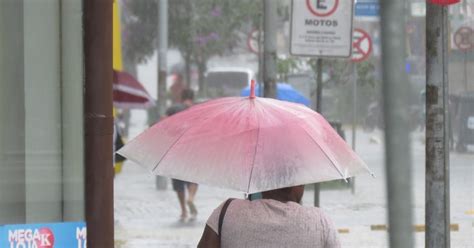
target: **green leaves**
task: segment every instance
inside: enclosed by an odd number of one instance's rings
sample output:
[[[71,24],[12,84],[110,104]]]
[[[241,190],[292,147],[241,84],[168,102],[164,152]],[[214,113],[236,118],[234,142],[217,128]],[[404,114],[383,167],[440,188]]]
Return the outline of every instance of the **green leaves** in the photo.
[[[241,41],[242,33],[246,32],[245,28],[257,24],[262,10],[260,1],[249,0],[170,0],[169,5],[169,26],[168,30],[170,47],[178,49],[184,56],[189,55],[195,63],[205,63],[210,57],[223,54],[232,49]],[[123,6],[124,45],[125,54],[139,62],[146,61],[153,53],[156,48],[156,38],[158,29],[157,10],[157,0],[125,0]]]

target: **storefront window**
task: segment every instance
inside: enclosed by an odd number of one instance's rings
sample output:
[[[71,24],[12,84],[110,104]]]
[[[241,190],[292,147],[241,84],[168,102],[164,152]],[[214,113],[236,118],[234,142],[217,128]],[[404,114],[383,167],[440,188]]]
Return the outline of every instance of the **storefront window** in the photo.
[[[82,95],[83,89],[82,18],[80,1],[24,0],[2,0],[0,4],[0,225],[15,224],[78,221],[84,221],[84,201],[83,122]]]

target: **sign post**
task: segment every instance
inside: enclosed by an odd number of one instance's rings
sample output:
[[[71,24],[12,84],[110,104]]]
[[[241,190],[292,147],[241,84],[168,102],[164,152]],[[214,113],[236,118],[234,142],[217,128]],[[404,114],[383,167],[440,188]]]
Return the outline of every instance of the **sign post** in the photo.
[[[317,101],[316,112],[322,113],[321,105],[322,93],[322,57],[349,57],[351,53],[352,27],[353,11],[353,1],[339,0],[292,0],[292,13],[290,29],[290,54],[298,56],[306,56],[319,57],[316,61],[316,68],[313,69],[317,76]],[[314,205],[319,207],[319,184],[314,184]]]
[[[353,32],[352,53],[351,61],[353,62],[352,66],[353,70],[353,112],[352,135],[352,147],[355,152],[356,146],[356,129],[357,107],[357,85],[358,75],[357,68],[355,63],[362,62],[368,58],[372,50],[372,41],[368,33],[361,29],[355,28]]]
[[[447,47],[448,41],[448,7],[431,4],[427,4],[426,21],[431,25],[426,25],[426,143],[425,148],[426,152],[425,171],[425,221],[426,227],[425,244],[425,248],[450,247],[450,190],[449,139],[449,110],[448,106],[449,102],[448,65],[449,60]]]
[[[358,74],[357,67],[356,63],[364,61],[368,58],[372,51],[372,41],[369,34],[365,31],[356,27],[353,32],[352,45],[352,55],[351,57],[353,73],[353,102],[352,131],[352,148],[355,152],[356,148],[356,134],[357,112],[357,88]],[[351,189],[352,193],[355,193],[355,178],[351,178],[350,182],[351,184]]]

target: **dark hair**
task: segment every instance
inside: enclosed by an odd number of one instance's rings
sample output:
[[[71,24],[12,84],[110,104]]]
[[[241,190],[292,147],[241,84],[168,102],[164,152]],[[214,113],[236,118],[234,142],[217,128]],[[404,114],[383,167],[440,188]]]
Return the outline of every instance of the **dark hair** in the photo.
[[[189,100],[194,100],[194,91],[190,89],[183,89],[181,95],[181,99],[182,101]]]

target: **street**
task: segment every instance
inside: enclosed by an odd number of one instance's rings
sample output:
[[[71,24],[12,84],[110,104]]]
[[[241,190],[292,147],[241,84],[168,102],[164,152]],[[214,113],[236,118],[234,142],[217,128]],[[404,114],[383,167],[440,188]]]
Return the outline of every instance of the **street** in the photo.
[[[201,235],[208,216],[221,202],[230,197],[244,198],[242,193],[200,185],[196,200],[199,213],[197,220],[191,223],[178,223],[179,211],[177,198],[169,183],[167,190],[160,191],[155,189],[155,177],[143,168],[128,161],[124,166],[123,172],[115,178],[114,200],[115,216],[115,247],[195,247]],[[356,149],[375,174],[376,178],[366,175],[355,177],[355,194],[352,194],[350,188],[334,190],[323,189],[320,196],[322,209],[329,214],[339,231],[342,247],[388,247],[388,236],[386,230],[371,230],[372,225],[387,225],[387,213],[382,134],[379,130],[369,133],[358,131]],[[471,153],[465,154],[451,153],[450,179],[451,183],[451,224],[457,224],[458,230],[451,231],[451,246],[456,248],[471,247],[474,242],[474,154],[471,146]],[[423,132],[414,132],[412,136],[412,168],[414,205],[414,225],[424,225],[424,203],[425,199],[424,184],[424,175],[425,174]],[[418,230],[415,234],[415,247],[424,247],[424,231]],[[303,205],[310,206],[313,202],[313,191],[307,188],[303,200]],[[351,137],[350,128],[345,126],[346,137]]]

